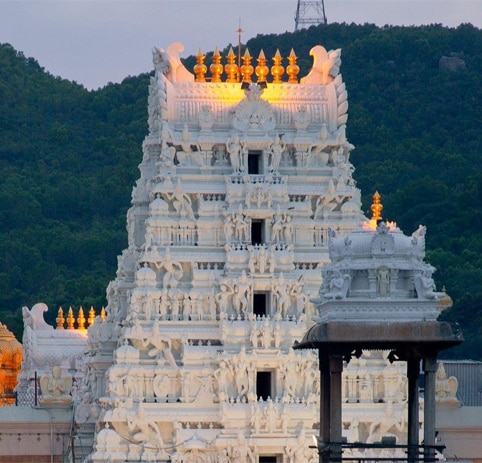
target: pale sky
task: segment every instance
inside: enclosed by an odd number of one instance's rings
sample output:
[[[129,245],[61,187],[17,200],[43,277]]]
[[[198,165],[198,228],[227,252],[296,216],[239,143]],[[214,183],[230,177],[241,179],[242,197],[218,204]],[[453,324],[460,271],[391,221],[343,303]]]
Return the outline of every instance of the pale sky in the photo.
[[[165,48],[172,42],[181,42],[186,46],[182,56],[196,55],[198,48],[209,52],[217,46],[221,49],[230,43],[236,44],[239,20],[244,31],[243,42],[259,34],[281,33],[294,30],[294,17],[298,0],[94,0],[0,0],[0,43],[9,43],[28,57],[33,57],[51,74],[81,83],[89,89],[101,87],[110,82],[118,82],[130,75],[135,75],[152,70],[151,51],[154,46]],[[471,23],[478,28],[482,27],[482,0],[324,0],[328,22],[369,23],[380,25],[415,25],[439,23],[452,27],[464,23]]]

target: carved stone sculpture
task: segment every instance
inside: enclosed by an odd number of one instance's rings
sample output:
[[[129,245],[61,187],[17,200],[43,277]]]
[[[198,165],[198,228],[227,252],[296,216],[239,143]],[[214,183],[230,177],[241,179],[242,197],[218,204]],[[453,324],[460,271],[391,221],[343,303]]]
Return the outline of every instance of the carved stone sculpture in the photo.
[[[72,398],[70,394],[72,386],[72,378],[70,377],[62,376],[62,369],[58,366],[54,366],[50,376],[43,376],[40,380],[40,384],[42,395],[41,403],[57,403],[69,405],[72,403]]]

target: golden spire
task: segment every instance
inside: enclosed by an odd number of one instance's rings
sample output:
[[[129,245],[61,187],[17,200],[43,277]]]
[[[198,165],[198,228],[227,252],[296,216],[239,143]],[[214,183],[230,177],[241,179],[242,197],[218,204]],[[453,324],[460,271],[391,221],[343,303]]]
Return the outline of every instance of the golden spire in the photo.
[[[373,203],[371,207],[372,215],[372,219],[370,219],[376,223],[381,220],[382,220],[381,211],[383,210],[383,206],[380,201],[381,197],[377,190],[373,196]]]
[[[237,82],[237,79],[238,67],[236,63],[235,64],[236,56],[231,46],[227,56],[227,63],[225,66],[225,71],[227,75],[226,83],[233,83]]]
[[[297,57],[293,49],[291,49],[288,59],[289,64],[286,69],[286,71],[289,77],[288,82],[289,83],[298,83],[297,76],[300,70],[299,66],[296,63]]]
[[[213,62],[210,66],[210,70],[212,77],[211,82],[216,83],[221,82],[221,75],[223,72],[223,66],[221,63],[221,56],[219,52],[218,47],[216,47],[214,52],[213,55]]]
[[[274,64],[271,68],[271,73],[273,77],[273,82],[274,84],[278,84],[282,83],[281,78],[281,77],[284,73],[284,68],[281,63],[282,62],[282,58],[280,54],[279,49],[278,48],[275,54],[276,55],[272,58],[274,63]]]
[[[79,312],[77,320],[78,325],[78,329],[84,330],[85,328],[85,324],[86,320],[84,314],[83,307],[81,306],[79,310]]]
[[[58,311],[58,314],[56,320],[57,325],[57,329],[64,329],[65,317],[64,319],[63,309],[60,307]]]
[[[251,77],[254,71],[254,67],[250,64],[252,58],[249,52],[248,48],[246,48],[245,52],[242,58],[243,64],[240,69],[240,70],[242,77],[242,83],[245,84],[250,84],[252,81]]]
[[[204,64],[205,56],[202,52],[202,51],[199,47],[198,53],[196,57],[197,64],[194,66],[195,80],[197,82],[206,82],[205,75],[207,71],[207,66]]]
[[[89,326],[93,325],[95,320],[95,311],[92,305],[91,308],[90,308],[87,321],[88,325]]]
[[[67,329],[72,330],[74,329],[75,317],[74,319],[73,311],[72,307],[69,307],[69,309],[67,317]]]
[[[104,307],[102,307],[100,315],[102,321],[105,321],[106,317],[106,312]]]
[[[266,64],[266,58],[263,50],[261,50],[258,58],[257,59],[258,66],[256,66],[255,71],[257,78],[257,83],[260,84],[265,84],[266,82],[266,78],[269,72],[269,68]]]

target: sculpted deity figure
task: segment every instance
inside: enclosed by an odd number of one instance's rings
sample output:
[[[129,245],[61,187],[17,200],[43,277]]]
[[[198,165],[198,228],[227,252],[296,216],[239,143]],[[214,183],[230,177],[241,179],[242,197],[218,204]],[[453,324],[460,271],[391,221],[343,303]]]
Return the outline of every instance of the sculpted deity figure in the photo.
[[[283,318],[287,316],[292,304],[289,288],[288,290],[288,284],[285,283],[285,279],[283,273],[281,272],[277,282],[272,281],[271,287],[272,293],[276,299],[277,303],[277,311]]]
[[[58,366],[54,366],[50,376],[45,376],[41,378],[40,383],[42,395],[42,402],[57,402],[70,404],[72,401],[70,394],[72,386],[72,377],[63,377],[61,368]]]
[[[266,248],[263,246],[261,246],[258,252],[257,256],[257,260],[258,268],[260,273],[265,273],[268,261],[268,254]]]
[[[228,243],[229,245],[232,241],[235,230],[235,224],[233,220],[233,216],[228,214],[225,219],[224,226],[224,232],[227,245]]]
[[[192,201],[189,195],[183,192],[182,186],[180,182],[178,182],[173,192],[171,193],[166,193],[166,198],[172,202],[173,207],[180,217],[188,217],[193,221],[195,221],[195,218],[192,206]]]
[[[260,329],[260,331],[262,347],[266,349],[270,347],[273,337],[273,329],[268,318],[266,318],[263,323]]]
[[[232,167],[234,172],[237,173],[244,170],[243,159],[243,147],[238,136],[234,135],[229,137],[226,143],[226,149],[229,154],[231,162]]]
[[[221,448],[220,454],[217,459],[217,463],[230,463],[231,460],[230,459],[228,455],[228,449],[224,448],[222,450]]]
[[[325,293],[325,298],[330,299],[344,299],[347,295],[351,279],[349,275],[343,275],[339,269],[334,270],[329,283],[329,292]]]
[[[187,124],[184,124],[181,134],[180,147],[181,145],[182,150],[176,154],[178,161],[181,165],[189,164],[189,156],[192,151],[191,139]]]
[[[153,325],[151,335],[147,338],[143,339],[140,343],[143,349],[150,348],[147,355],[150,357],[158,357],[161,353],[165,359],[174,369],[178,368],[171,349],[172,347],[172,342],[170,337],[166,335],[161,335],[159,323],[156,321]]]
[[[132,436],[132,440],[141,444],[158,448],[162,448],[164,444],[159,427],[155,421],[146,417],[145,411],[141,403],[136,414],[132,413],[128,415],[127,424]]]
[[[271,241],[278,244],[281,240],[281,236],[283,229],[284,217],[279,206],[279,204],[272,220],[272,226]]]
[[[237,241],[241,242],[245,242],[249,240],[249,223],[247,222],[243,213],[242,207],[240,204],[239,208],[234,215],[233,219],[235,230],[235,234]]]
[[[213,373],[217,381],[218,387],[218,397],[220,402],[226,401],[228,398],[228,391],[229,377],[231,372],[227,363],[224,359],[219,362],[219,368]]]
[[[378,292],[381,298],[382,297],[386,297],[389,295],[390,291],[390,272],[388,268],[384,267],[380,267],[377,271],[377,276]]]
[[[234,289],[233,302],[234,308],[237,315],[245,315],[247,311],[250,294],[250,282],[247,277],[246,272],[243,270],[236,284]]]
[[[394,437],[398,440],[398,436],[391,431],[395,430],[402,432],[404,431],[405,423],[403,412],[398,413],[398,415],[394,415],[394,409],[393,402],[389,401],[386,406],[385,415],[382,417],[373,421],[370,426],[369,435],[367,439],[367,443],[371,443],[381,441],[384,436]]]
[[[308,297],[303,291],[304,284],[302,276],[291,286],[290,295],[295,299],[296,313],[297,317],[301,317],[304,311],[306,304],[308,300]]]
[[[276,429],[278,425],[280,418],[280,414],[278,410],[275,406],[271,398],[268,398],[266,407],[263,414],[264,421],[265,425],[264,430],[269,433],[273,433]]]
[[[227,313],[228,308],[231,297],[233,296],[235,292],[233,287],[225,280],[221,280],[220,285],[220,292],[215,295],[215,300],[217,304],[220,313]]]
[[[420,275],[416,275],[414,279],[414,283],[418,298],[433,299],[437,299],[444,296],[445,293],[436,291],[436,287],[434,281],[431,277],[431,272],[427,271]]]
[[[330,179],[327,191],[324,195],[320,195],[317,200],[313,219],[316,220],[319,218],[327,218],[330,213],[336,208],[338,204],[337,200],[337,196],[334,184],[332,180]]]
[[[307,454],[306,436],[304,428],[302,428],[296,440],[285,447],[285,451],[289,459],[289,463],[306,463],[308,455]]]
[[[201,130],[207,130],[211,129],[214,122],[214,114],[211,105],[202,105],[201,110],[199,113],[198,117],[199,123]]]
[[[283,143],[279,135],[276,135],[274,139],[269,148],[269,150],[271,157],[271,161],[269,167],[269,172],[276,172],[278,171],[282,155],[286,148],[286,144]]]
[[[307,111],[307,109],[305,105],[301,105],[298,109],[294,116],[294,124],[295,128],[299,131],[305,131],[309,124],[309,115]]]
[[[293,349],[290,347],[288,355],[284,364],[282,368],[282,372],[284,380],[284,388],[286,393],[295,398],[297,392],[298,384],[299,364]]]
[[[234,366],[233,370],[235,373],[235,381],[238,397],[239,398],[246,396],[249,390],[249,385],[250,363],[243,345],[239,353],[239,354],[233,357],[233,362]]]
[[[180,280],[183,275],[183,271],[182,266],[180,262],[173,261],[170,253],[170,249],[171,248],[167,247],[164,255],[160,264],[160,269],[164,268],[165,274],[163,277],[163,288],[170,288],[172,284],[173,280]]]
[[[254,454],[247,442],[242,431],[238,431],[237,441],[236,445],[230,447],[229,453],[231,458],[231,463],[255,463],[256,459]]]
[[[435,388],[436,402],[458,402],[458,399],[456,397],[458,386],[458,382],[457,378],[453,376],[447,377],[446,371],[442,362],[439,362],[436,374]]]
[[[291,217],[289,215],[285,215],[284,221],[283,224],[283,234],[285,243],[288,244],[292,243],[293,239],[293,226],[291,221]]]
[[[254,434],[259,434],[260,432],[261,427],[263,418],[263,414],[259,404],[257,403],[252,403],[251,406],[251,424],[253,431]]]
[[[261,335],[260,331],[257,327],[256,321],[254,319],[251,324],[251,328],[250,339],[251,343],[254,348],[258,348],[259,347],[260,335]]]

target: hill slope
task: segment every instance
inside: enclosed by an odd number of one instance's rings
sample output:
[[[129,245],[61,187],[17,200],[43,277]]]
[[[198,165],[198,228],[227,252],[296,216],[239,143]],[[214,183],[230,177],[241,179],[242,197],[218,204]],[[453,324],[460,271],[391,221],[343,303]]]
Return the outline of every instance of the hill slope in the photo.
[[[329,48],[342,48],[342,71],[349,94],[348,138],[356,147],[351,159],[356,168],[355,177],[363,193],[364,208],[368,211],[373,191],[378,190],[383,196],[384,217],[396,221],[405,233],[410,233],[422,223],[428,226],[427,261],[439,269],[435,275],[438,286],[445,285],[456,305],[442,317],[460,322],[468,341],[451,355],[482,359],[482,345],[474,320],[482,319],[482,135],[480,130],[482,91],[482,31],[467,24],[451,29],[436,25],[417,27],[377,27],[373,25],[330,24],[281,35],[258,36],[247,43],[252,56],[257,56],[262,47],[267,56],[273,56],[277,47],[285,57],[293,47],[299,57],[300,75],[306,75],[311,64],[308,50],[317,43]],[[131,187],[138,176],[142,140],[147,132],[146,118],[148,74],[127,78],[121,83],[91,92],[76,84],[48,75],[34,59],[27,58],[6,44],[0,46],[0,224],[0,319],[18,334],[21,330],[20,307],[43,300],[51,307],[51,317],[59,306],[102,306],[105,302],[105,287],[116,271],[116,257],[126,245],[125,214],[129,206]],[[467,68],[457,72],[439,70],[439,59],[453,52],[462,53]],[[187,59],[187,65],[192,69],[193,59]]]

